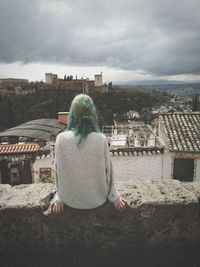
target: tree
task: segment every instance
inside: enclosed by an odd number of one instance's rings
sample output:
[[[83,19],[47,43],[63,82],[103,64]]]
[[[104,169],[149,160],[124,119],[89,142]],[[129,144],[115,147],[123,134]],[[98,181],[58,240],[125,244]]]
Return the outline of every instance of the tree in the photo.
[[[72,74],[71,76],[70,74],[69,77],[68,75],[66,79],[68,80],[72,80],[73,78]]]
[[[113,88],[112,83],[113,82],[109,82],[108,87],[109,91],[110,90]]]
[[[15,113],[13,109],[13,106],[9,98],[8,97],[7,104],[7,124],[8,128],[13,127],[16,123]]]
[[[192,111],[198,111],[200,107],[199,102],[199,98],[197,94],[193,97],[192,106]]]

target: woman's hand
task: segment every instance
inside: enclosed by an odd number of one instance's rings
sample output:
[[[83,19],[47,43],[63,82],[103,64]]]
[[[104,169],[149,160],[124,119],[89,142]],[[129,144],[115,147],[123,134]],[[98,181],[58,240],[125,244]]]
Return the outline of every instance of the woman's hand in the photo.
[[[61,215],[63,213],[64,209],[64,204],[60,202],[55,202],[53,203],[52,204],[51,209],[54,215]]]
[[[113,204],[116,210],[117,210],[121,212],[125,209],[127,203],[125,199],[121,197],[119,197],[115,202],[114,200]]]

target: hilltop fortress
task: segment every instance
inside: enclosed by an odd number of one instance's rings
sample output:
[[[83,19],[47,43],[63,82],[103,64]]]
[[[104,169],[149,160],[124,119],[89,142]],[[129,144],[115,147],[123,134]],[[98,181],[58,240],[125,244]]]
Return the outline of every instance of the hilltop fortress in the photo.
[[[77,76],[74,80],[73,76],[66,76],[66,74],[62,80],[60,77],[59,79],[57,74],[49,73],[45,73],[45,83],[56,88],[56,89],[71,90],[77,91],[88,94],[94,92],[104,93],[108,91],[108,87],[102,83],[102,74],[103,73],[94,75],[94,80],[89,80],[89,78],[83,79],[84,78],[78,79]]]
[[[37,90],[44,90],[52,88],[52,89],[59,90],[74,91],[80,93],[84,93],[89,94],[95,92],[100,93],[104,93],[108,92],[108,86],[105,84],[103,84],[103,77],[102,73],[94,75],[94,80],[89,80],[89,78],[80,78],[82,79],[75,78],[71,75],[67,76],[65,74],[63,78],[58,78],[58,74],[49,73],[45,73],[45,82],[42,81],[38,82],[31,82],[27,79],[20,79],[8,78],[0,79],[0,96],[21,95],[30,94],[28,93],[33,93]]]

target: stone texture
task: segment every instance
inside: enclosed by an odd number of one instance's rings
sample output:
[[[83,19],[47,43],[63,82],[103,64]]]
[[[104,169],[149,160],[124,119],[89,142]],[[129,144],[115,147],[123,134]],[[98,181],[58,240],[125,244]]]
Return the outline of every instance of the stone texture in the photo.
[[[36,183],[34,184],[23,184],[15,186],[12,186],[7,184],[5,185],[1,184],[0,187],[0,210],[13,208],[11,209],[32,208],[37,208],[35,207],[43,208],[48,206],[49,202],[56,190],[54,185],[52,184],[48,184]]]
[[[65,206],[65,210],[63,215],[58,217],[51,214],[49,208],[49,203],[55,192],[55,186],[51,184],[41,184],[21,185],[12,187],[8,185],[0,185],[0,250],[54,250],[80,248],[117,249],[131,249],[143,247],[150,247],[167,246],[171,247],[187,245],[200,244],[200,183],[183,183],[173,180],[156,180],[152,181],[123,181],[117,182],[117,187],[122,196],[127,200],[128,204],[125,212],[121,213],[115,211],[112,204],[108,203],[99,208],[91,210],[78,210]]]

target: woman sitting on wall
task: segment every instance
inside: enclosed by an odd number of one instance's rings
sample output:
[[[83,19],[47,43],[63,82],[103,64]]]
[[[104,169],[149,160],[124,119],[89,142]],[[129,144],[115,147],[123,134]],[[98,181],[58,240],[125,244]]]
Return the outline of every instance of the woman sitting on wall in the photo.
[[[59,134],[57,137],[55,145],[55,173],[57,192],[51,202],[51,207],[54,214],[59,215],[63,212],[65,204],[73,208],[82,209],[90,209],[98,207],[102,205],[108,200],[113,204],[117,211],[124,211],[126,201],[119,195],[114,183],[112,165],[108,146],[107,139],[100,131],[97,124],[97,116],[95,107],[93,102],[89,95],[81,94],[76,96],[72,102],[69,114],[69,119],[66,131]]]

